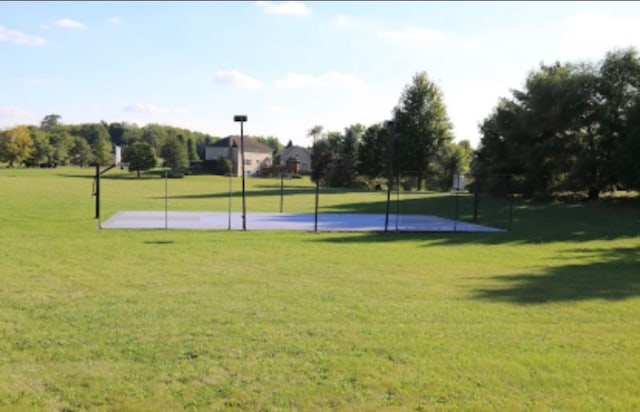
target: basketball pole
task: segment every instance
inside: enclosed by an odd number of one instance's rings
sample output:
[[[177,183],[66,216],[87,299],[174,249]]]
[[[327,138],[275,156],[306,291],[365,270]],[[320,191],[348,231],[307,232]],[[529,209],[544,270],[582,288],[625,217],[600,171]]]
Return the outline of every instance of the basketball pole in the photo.
[[[95,199],[95,219],[100,219],[100,167],[99,163],[96,163],[95,168],[96,166],[95,183],[95,189],[94,193]]]
[[[114,145],[114,163],[105,169],[101,171],[100,168],[100,163],[96,160],[95,166],[95,170],[94,191],[92,195],[95,196],[95,219],[98,219],[98,228],[101,224],[100,219],[100,197],[101,193],[100,180],[100,176],[115,167],[119,165],[121,161],[120,156],[120,146]]]

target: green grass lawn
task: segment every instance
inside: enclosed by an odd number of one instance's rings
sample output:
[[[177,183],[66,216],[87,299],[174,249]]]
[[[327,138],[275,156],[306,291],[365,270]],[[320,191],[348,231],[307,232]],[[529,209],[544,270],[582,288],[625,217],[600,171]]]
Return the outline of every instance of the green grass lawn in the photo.
[[[97,230],[92,193],[92,169],[62,168],[48,170],[0,169],[0,410],[94,411],[185,410],[543,410],[547,411],[634,410],[640,409],[640,206],[637,199],[605,199],[596,203],[552,204],[521,202],[514,204],[511,232],[492,234],[409,234],[207,231]],[[114,170],[102,178],[102,218],[121,210],[163,210],[165,181],[156,177],[136,179]],[[209,176],[168,179],[170,210],[228,210],[228,178]],[[322,212],[384,212],[386,192],[323,190],[320,200]],[[280,180],[247,179],[247,210],[278,212]],[[414,192],[400,194],[402,211],[451,215],[451,197]],[[314,187],[307,179],[286,180],[285,212],[312,212]],[[240,211],[240,179],[233,179],[233,210]],[[503,221],[504,210],[493,218]]]

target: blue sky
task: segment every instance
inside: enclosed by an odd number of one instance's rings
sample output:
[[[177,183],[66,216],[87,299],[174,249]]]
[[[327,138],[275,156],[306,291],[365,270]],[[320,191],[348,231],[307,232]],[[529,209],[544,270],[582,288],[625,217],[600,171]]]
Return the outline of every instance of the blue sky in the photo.
[[[5,2],[0,2],[0,129],[18,124],[37,124],[46,114],[60,114],[64,123],[129,121],[141,126],[148,123],[170,124],[221,136],[239,133],[239,126],[233,122],[233,114],[246,114],[245,134],[277,136],[282,143],[310,144],[307,131],[316,124],[337,132],[354,123],[369,125],[388,119],[402,92],[415,73],[423,70],[442,90],[456,140],[468,139],[475,147],[479,141],[478,124],[490,113],[500,97],[509,96],[509,89],[521,88],[528,73],[542,62],[600,60],[608,50],[633,46],[640,51],[640,2],[200,2]]]

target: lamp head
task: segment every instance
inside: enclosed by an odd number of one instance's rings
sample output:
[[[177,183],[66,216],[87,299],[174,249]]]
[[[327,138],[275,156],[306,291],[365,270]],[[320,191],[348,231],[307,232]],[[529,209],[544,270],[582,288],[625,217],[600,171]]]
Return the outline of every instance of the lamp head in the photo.
[[[247,121],[247,116],[245,115],[235,115],[234,117],[234,121],[237,122],[243,122]]]

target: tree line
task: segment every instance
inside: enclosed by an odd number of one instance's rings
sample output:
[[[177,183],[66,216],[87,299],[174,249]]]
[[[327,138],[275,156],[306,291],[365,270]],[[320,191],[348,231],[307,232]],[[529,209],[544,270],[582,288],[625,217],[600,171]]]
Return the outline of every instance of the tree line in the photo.
[[[563,192],[584,193],[591,199],[598,198],[602,192],[623,188],[640,189],[640,60],[635,49],[611,51],[598,63],[567,63],[543,64],[529,74],[522,90],[512,90],[511,97],[502,98],[492,112],[480,125],[482,138],[476,154],[475,169],[481,173],[506,173],[520,175],[513,189],[529,196],[546,195]]]
[[[322,126],[315,126],[308,132],[314,141],[312,149],[313,179],[329,186],[350,186],[359,179],[397,179],[401,175],[409,179],[417,189],[450,189],[453,175],[457,173],[472,173],[477,176],[502,176],[509,179],[509,191],[527,196],[547,196],[566,192],[586,194],[591,199],[597,198],[602,192],[617,189],[640,189],[640,60],[634,48],[609,52],[599,63],[565,63],[543,64],[527,76],[523,90],[511,90],[511,98],[501,98],[489,116],[480,123],[481,140],[478,149],[473,151],[467,141],[452,143],[452,130],[440,90],[424,72],[417,73],[401,94],[398,105],[392,110],[391,122],[383,122],[367,127],[353,124],[342,133],[333,132],[323,133]]]
[[[426,72],[420,72],[413,77],[412,82],[404,88],[398,105],[393,109],[391,119],[366,127],[360,124],[350,125],[343,133],[337,132],[323,133],[323,126],[314,126],[308,133],[314,142],[311,150],[312,160],[312,178],[324,185],[334,187],[348,187],[356,185],[379,186],[383,184],[392,184],[403,176],[405,189],[450,190],[454,174],[469,172],[473,156],[473,150],[468,140],[463,140],[457,143],[453,141],[452,127],[447,114],[442,93],[436,84],[429,79]]]
[[[31,125],[20,125],[0,132],[0,160],[8,163],[10,167],[19,165],[49,167],[60,165],[76,165],[82,167],[97,163],[102,165],[111,164],[113,160],[113,144],[126,147],[136,142],[140,142],[152,149],[154,153],[167,154],[173,150],[180,152],[174,162],[184,165],[188,165],[189,160],[196,160],[204,156],[204,145],[215,142],[218,138],[210,135],[185,129],[155,124],[140,127],[135,124],[123,122],[105,123],[62,124],[60,115],[52,114],[44,117],[39,126]]]

